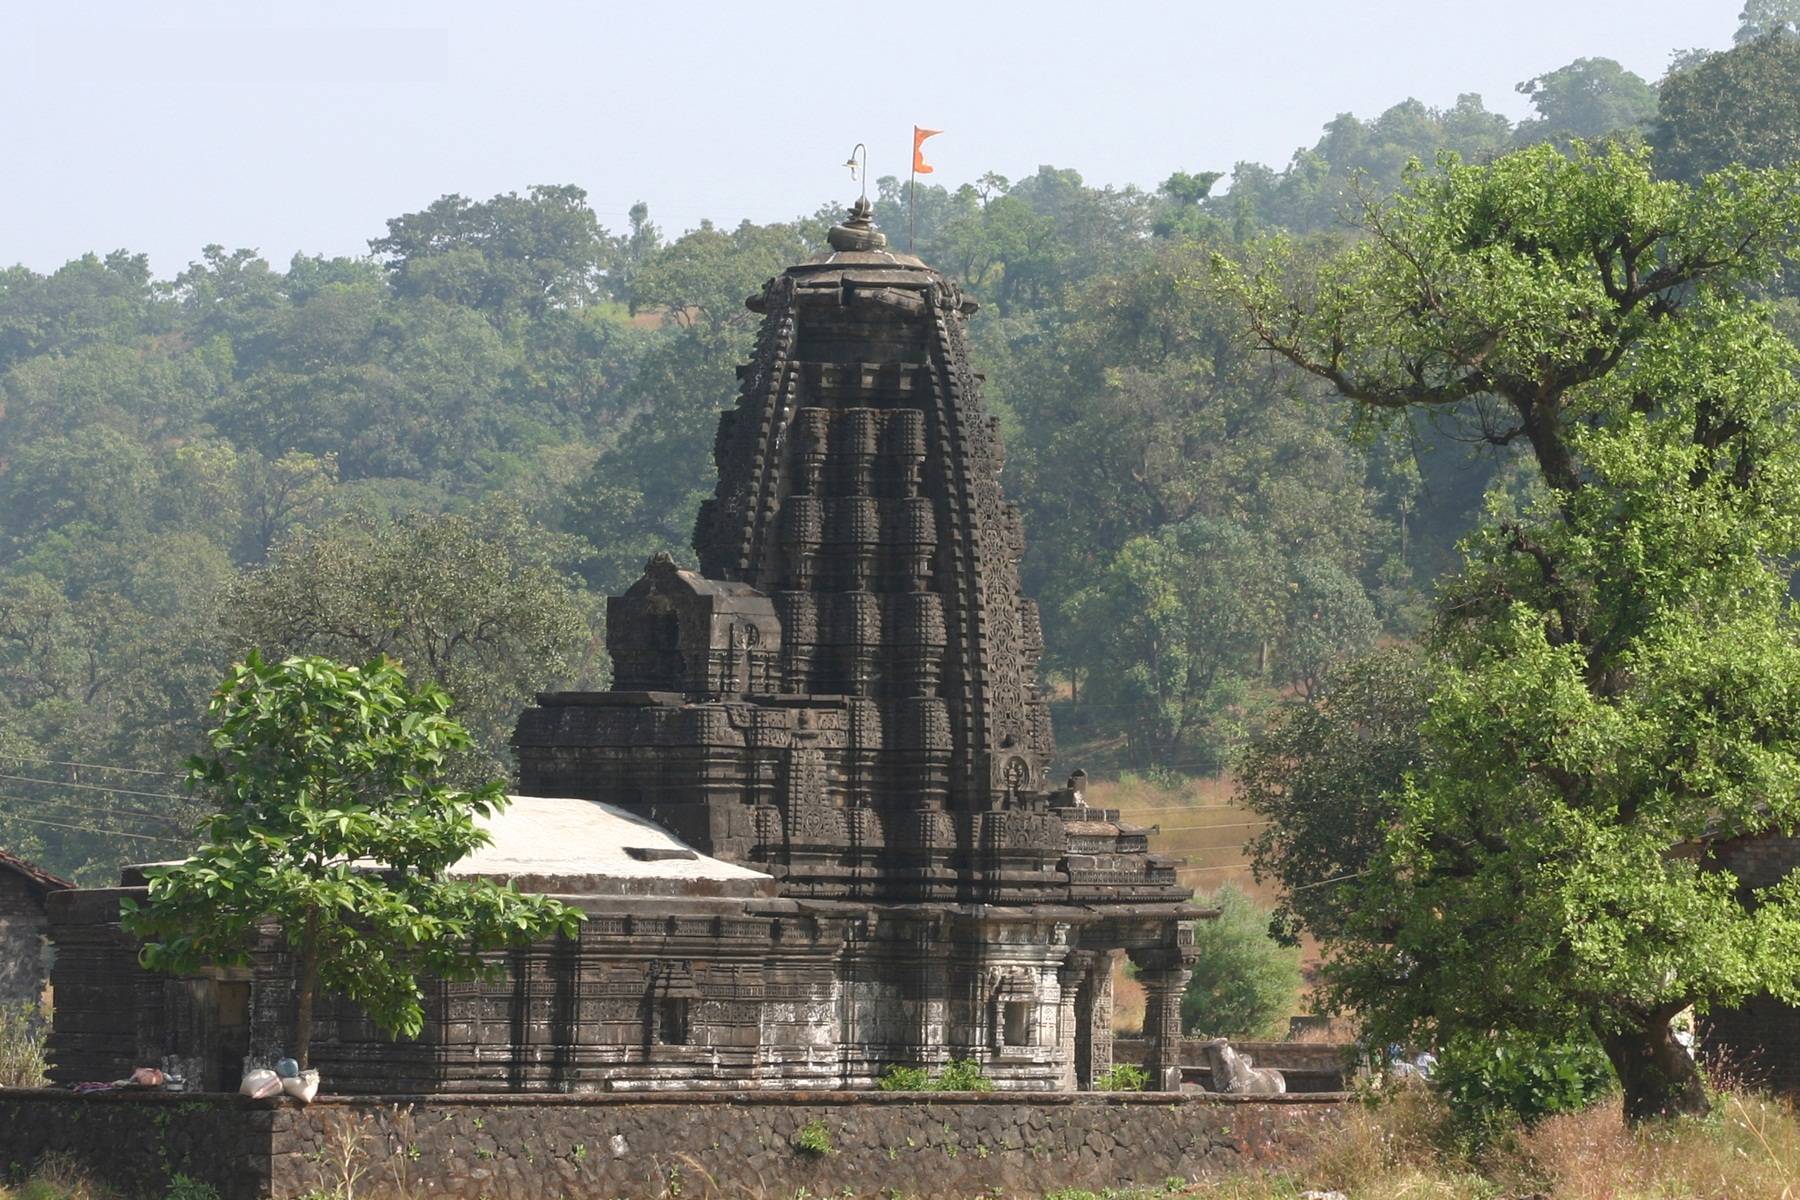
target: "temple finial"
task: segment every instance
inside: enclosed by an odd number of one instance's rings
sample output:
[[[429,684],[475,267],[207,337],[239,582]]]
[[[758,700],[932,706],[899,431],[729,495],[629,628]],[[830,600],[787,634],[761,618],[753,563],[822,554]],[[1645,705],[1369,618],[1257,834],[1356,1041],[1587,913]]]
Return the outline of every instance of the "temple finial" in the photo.
[[[873,227],[873,208],[865,194],[854,203],[846,220],[831,227],[828,233],[827,240],[834,249],[842,251],[870,251],[885,248],[887,241],[886,236]]]

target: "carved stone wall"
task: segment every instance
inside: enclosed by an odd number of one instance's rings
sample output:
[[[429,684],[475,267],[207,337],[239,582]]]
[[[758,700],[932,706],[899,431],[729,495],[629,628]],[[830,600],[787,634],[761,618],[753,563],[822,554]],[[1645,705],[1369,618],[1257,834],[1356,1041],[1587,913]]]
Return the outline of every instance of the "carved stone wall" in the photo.
[[[427,981],[421,1037],[395,1040],[376,1029],[354,1004],[325,997],[316,1008],[312,1059],[333,1093],[599,1092],[763,1088],[871,1088],[890,1064],[936,1068],[951,1059],[975,1059],[1005,1091],[1051,1090],[1102,1074],[1109,1062],[1108,1017],[1107,954],[1079,949],[1080,913],[1065,908],[965,909],[946,905],[875,908],[760,898],[566,897],[589,914],[578,935],[493,954],[493,978],[466,982]],[[180,980],[144,971],[117,921],[120,899],[143,899],[141,888],[68,892],[53,905],[59,1002],[50,1048],[52,1078],[61,1083],[122,1078],[136,1065],[161,1065],[201,1088],[232,1088],[247,1063],[279,1058],[293,1027],[295,963],[271,938],[241,971]],[[1114,929],[1107,939],[1148,941],[1158,930],[1149,925],[1135,933]]]

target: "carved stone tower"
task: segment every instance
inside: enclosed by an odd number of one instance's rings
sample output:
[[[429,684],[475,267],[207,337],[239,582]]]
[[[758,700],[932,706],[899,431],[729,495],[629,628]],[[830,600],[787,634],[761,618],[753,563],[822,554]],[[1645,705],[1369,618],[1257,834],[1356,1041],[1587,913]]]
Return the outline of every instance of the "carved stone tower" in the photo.
[[[634,586],[608,603],[608,647],[616,667],[614,692],[545,694],[522,717],[515,736],[524,793],[603,800],[656,820],[704,853],[771,873],[787,898],[918,906],[882,912],[890,933],[912,919],[937,923],[907,944],[916,960],[930,941],[948,937],[976,981],[911,987],[907,994],[951,992],[979,998],[961,1020],[991,1026],[1000,994],[1039,997],[1038,977],[1064,971],[1069,991],[1098,992],[1097,967],[1125,948],[1163,980],[1164,1006],[1174,1012],[1190,949],[1180,918],[1195,915],[1169,861],[1148,854],[1146,833],[1084,803],[1079,773],[1060,789],[1046,783],[1054,748],[1048,707],[1036,675],[1043,642],[1035,603],[1019,594],[1022,521],[999,487],[1003,456],[997,422],[984,411],[965,341],[965,320],[978,306],[916,257],[887,250],[863,199],[830,234],[830,250],[777,276],[746,303],[764,319],[736,406],[721,415],[715,445],[719,484],[696,521],[697,573],[659,554]],[[1042,963],[1001,966],[985,951],[1037,924]],[[898,1040],[921,1044],[1004,1045],[1004,1029],[934,1035],[924,1026]],[[880,970],[917,978],[932,972],[894,958]],[[999,932],[987,907],[1006,906],[1014,933]]]

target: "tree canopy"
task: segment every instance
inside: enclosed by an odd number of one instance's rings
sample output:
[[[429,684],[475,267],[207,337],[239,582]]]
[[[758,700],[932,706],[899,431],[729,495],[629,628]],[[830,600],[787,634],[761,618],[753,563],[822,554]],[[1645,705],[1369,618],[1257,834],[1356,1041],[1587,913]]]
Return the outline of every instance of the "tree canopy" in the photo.
[[[203,827],[205,842],[180,864],[152,869],[145,903],[124,900],[125,929],[146,941],[139,955],[148,968],[187,973],[209,965],[243,964],[269,929],[293,955],[298,966],[292,1054],[306,1068],[316,994],[321,990],[355,1001],[377,1026],[397,1035],[416,1036],[422,1027],[420,976],[464,980],[488,971],[481,950],[574,931],[582,915],[551,898],[480,880],[447,880],[445,871],[489,840],[475,821],[505,808],[504,786],[498,780],[464,792],[441,780],[449,756],[468,745],[467,733],[448,715],[450,697],[430,684],[411,688],[399,668],[381,658],[355,668],[314,657],[268,663],[253,655],[226,678],[211,704],[210,752],[191,761],[188,782],[216,808]]]
[[[1363,871],[1327,967],[1333,998],[1362,1012],[1376,1041],[1434,1040],[1501,1027],[1557,1037],[1584,1030],[1601,1041],[1622,1081],[1629,1119],[1705,1108],[1697,1070],[1669,1024],[1686,1007],[1734,1003],[1759,990],[1800,998],[1800,880],[1741,896],[1729,871],[1704,868],[1710,842],[1789,828],[1800,816],[1800,641],[1785,568],[1800,547],[1800,461],[1795,350],[1744,290],[1767,280],[1800,239],[1800,172],[1727,170],[1690,185],[1654,180],[1644,151],[1576,147],[1568,154],[1540,146],[1477,167],[1448,161],[1392,199],[1363,207],[1367,237],[1305,275],[1289,275],[1290,253],[1272,244],[1249,271],[1219,264],[1263,344],[1371,411],[1482,405],[1487,437],[1531,446],[1538,485],[1515,505],[1498,496],[1440,593],[1431,637],[1432,688],[1417,770],[1399,795],[1385,843]]]

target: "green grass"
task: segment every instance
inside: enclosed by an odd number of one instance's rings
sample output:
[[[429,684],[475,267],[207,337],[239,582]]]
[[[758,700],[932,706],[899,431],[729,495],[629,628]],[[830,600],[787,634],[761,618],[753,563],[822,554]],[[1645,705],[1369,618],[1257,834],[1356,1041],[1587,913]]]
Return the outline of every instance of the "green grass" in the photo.
[[[833,1144],[827,1127],[821,1119],[815,1118],[802,1125],[794,1134],[792,1140],[793,1148],[799,1153],[812,1157],[825,1157],[833,1152]]]

